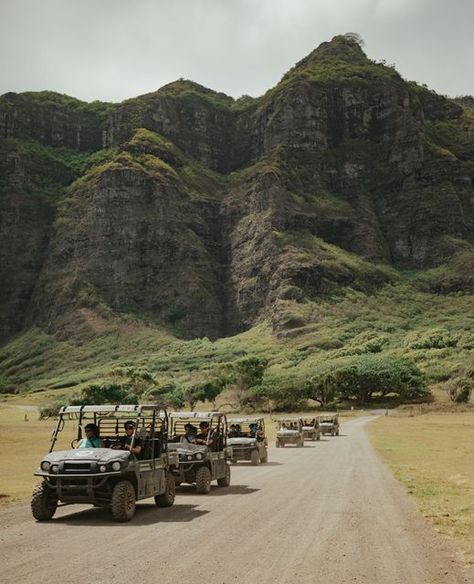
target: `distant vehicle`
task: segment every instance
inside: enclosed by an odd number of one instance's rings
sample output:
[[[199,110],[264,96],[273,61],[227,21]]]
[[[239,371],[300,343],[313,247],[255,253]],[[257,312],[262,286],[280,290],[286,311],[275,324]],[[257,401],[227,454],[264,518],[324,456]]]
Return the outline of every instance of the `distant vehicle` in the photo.
[[[228,460],[232,455],[232,450],[227,444],[227,435],[228,429],[226,416],[218,412],[172,412],[170,416],[170,437],[168,445],[169,450],[178,454],[179,458],[179,465],[173,468],[176,486],[182,483],[195,484],[197,493],[206,494],[211,491],[211,481],[216,480],[218,485],[222,487],[229,487],[231,480],[231,472]],[[194,443],[200,424],[208,424],[208,438],[201,443]],[[186,430],[185,426],[192,426],[197,432],[191,433]]]
[[[228,445],[232,447],[232,462],[236,463],[239,461],[249,461],[254,465],[268,462],[268,443],[265,431],[265,423],[263,417],[244,417],[229,419]]]
[[[302,419],[298,417],[277,418],[277,427],[276,446],[277,448],[284,447],[288,444],[296,445],[296,447],[303,447],[304,445],[303,426]]]
[[[304,440],[310,440],[314,441],[316,440],[320,440],[321,433],[319,423],[319,417],[315,417],[310,419],[308,418],[303,419],[303,432]]]
[[[35,474],[43,480],[34,490],[31,502],[32,515],[39,521],[46,521],[52,518],[56,511],[59,502],[66,504],[80,503],[109,508],[115,521],[123,522],[131,520],[135,512],[136,501],[152,497],[160,508],[173,505],[175,497],[175,486],[171,468],[178,465],[178,456],[167,451],[168,416],[165,410],[153,405],[91,405],[87,406],[69,406],[61,408],[57,425],[52,434],[50,452],[43,459]],[[102,445],[77,448],[84,436],[84,427],[92,424],[98,428]],[[77,425],[77,436],[71,443],[71,448],[66,450],[54,450],[65,426]],[[120,449],[123,445],[124,425],[127,421],[132,430],[126,450]],[[136,455],[131,451],[141,444],[141,452]]]
[[[322,434],[329,434],[332,436],[339,436],[339,423],[338,414],[328,414],[320,416],[320,429]]]

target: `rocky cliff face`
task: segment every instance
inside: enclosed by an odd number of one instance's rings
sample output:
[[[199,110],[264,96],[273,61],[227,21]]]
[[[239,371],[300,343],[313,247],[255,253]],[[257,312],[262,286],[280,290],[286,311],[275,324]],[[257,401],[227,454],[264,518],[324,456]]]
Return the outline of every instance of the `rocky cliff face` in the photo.
[[[276,328],[303,326],[305,320],[287,316],[283,306],[338,294],[347,287],[371,291],[393,277],[393,268],[423,269],[436,266],[462,253],[472,253],[473,219],[473,124],[468,103],[461,105],[403,80],[394,69],[368,60],[355,40],[337,36],[303,59],[271,90],[261,98],[235,100],[191,82],[177,81],[154,93],[117,104],[85,104],[58,94],[8,94],[0,98],[0,132],[2,283],[1,339],[5,340],[25,325],[38,325],[68,337],[78,328],[84,309],[124,312],[164,325],[183,337],[207,336],[215,338],[245,330],[263,318],[271,318]]]

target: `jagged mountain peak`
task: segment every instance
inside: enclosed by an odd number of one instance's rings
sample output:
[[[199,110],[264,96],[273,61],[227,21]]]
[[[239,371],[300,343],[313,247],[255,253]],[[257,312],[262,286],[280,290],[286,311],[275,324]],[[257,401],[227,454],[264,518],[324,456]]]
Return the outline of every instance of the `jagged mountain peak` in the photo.
[[[296,64],[296,68],[303,68],[309,65],[324,62],[331,60],[344,61],[348,63],[362,65],[369,62],[368,58],[362,48],[362,39],[353,33],[349,33],[345,35],[337,35],[330,41],[323,42],[303,59]]]

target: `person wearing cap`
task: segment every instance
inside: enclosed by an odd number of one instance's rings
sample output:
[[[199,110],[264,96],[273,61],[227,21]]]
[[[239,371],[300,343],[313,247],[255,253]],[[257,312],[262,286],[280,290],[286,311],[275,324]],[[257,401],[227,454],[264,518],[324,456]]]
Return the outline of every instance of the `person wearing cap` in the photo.
[[[209,435],[209,422],[202,421],[199,425],[200,429],[200,433],[196,435],[194,442],[196,444],[205,444],[209,446],[213,445],[214,439],[213,434]]]
[[[133,420],[127,420],[124,424],[125,436],[120,437],[118,445],[115,446],[115,449],[128,450],[132,453],[137,456],[141,454],[143,448],[141,439],[135,436],[134,445],[132,449],[132,443],[135,433],[135,429],[136,425]]]
[[[99,429],[97,425],[93,423],[89,423],[84,427],[85,438],[81,439],[77,444],[76,448],[99,448],[103,447],[103,443],[99,436]]]

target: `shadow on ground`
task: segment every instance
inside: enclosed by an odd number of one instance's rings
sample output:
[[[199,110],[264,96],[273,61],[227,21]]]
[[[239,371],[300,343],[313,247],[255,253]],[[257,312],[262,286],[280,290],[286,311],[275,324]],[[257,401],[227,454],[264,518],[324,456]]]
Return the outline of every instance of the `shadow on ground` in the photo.
[[[167,522],[173,523],[180,522],[190,522],[208,513],[209,511],[197,509],[198,505],[186,504],[175,504],[171,507],[167,508],[158,508],[154,503],[138,503],[136,507],[136,513],[132,520],[128,523],[117,523],[113,521],[111,513],[109,509],[101,508],[92,508],[55,518],[48,522],[44,522],[44,526],[58,524],[97,526],[111,526],[122,527],[132,524],[135,526]]]
[[[203,495],[198,495],[194,485],[181,485],[176,491],[177,496],[188,495],[207,497],[212,496],[239,495],[246,495],[251,494],[260,490],[261,489],[251,488],[245,485],[232,485],[228,487],[224,487],[212,486],[210,493]]]

